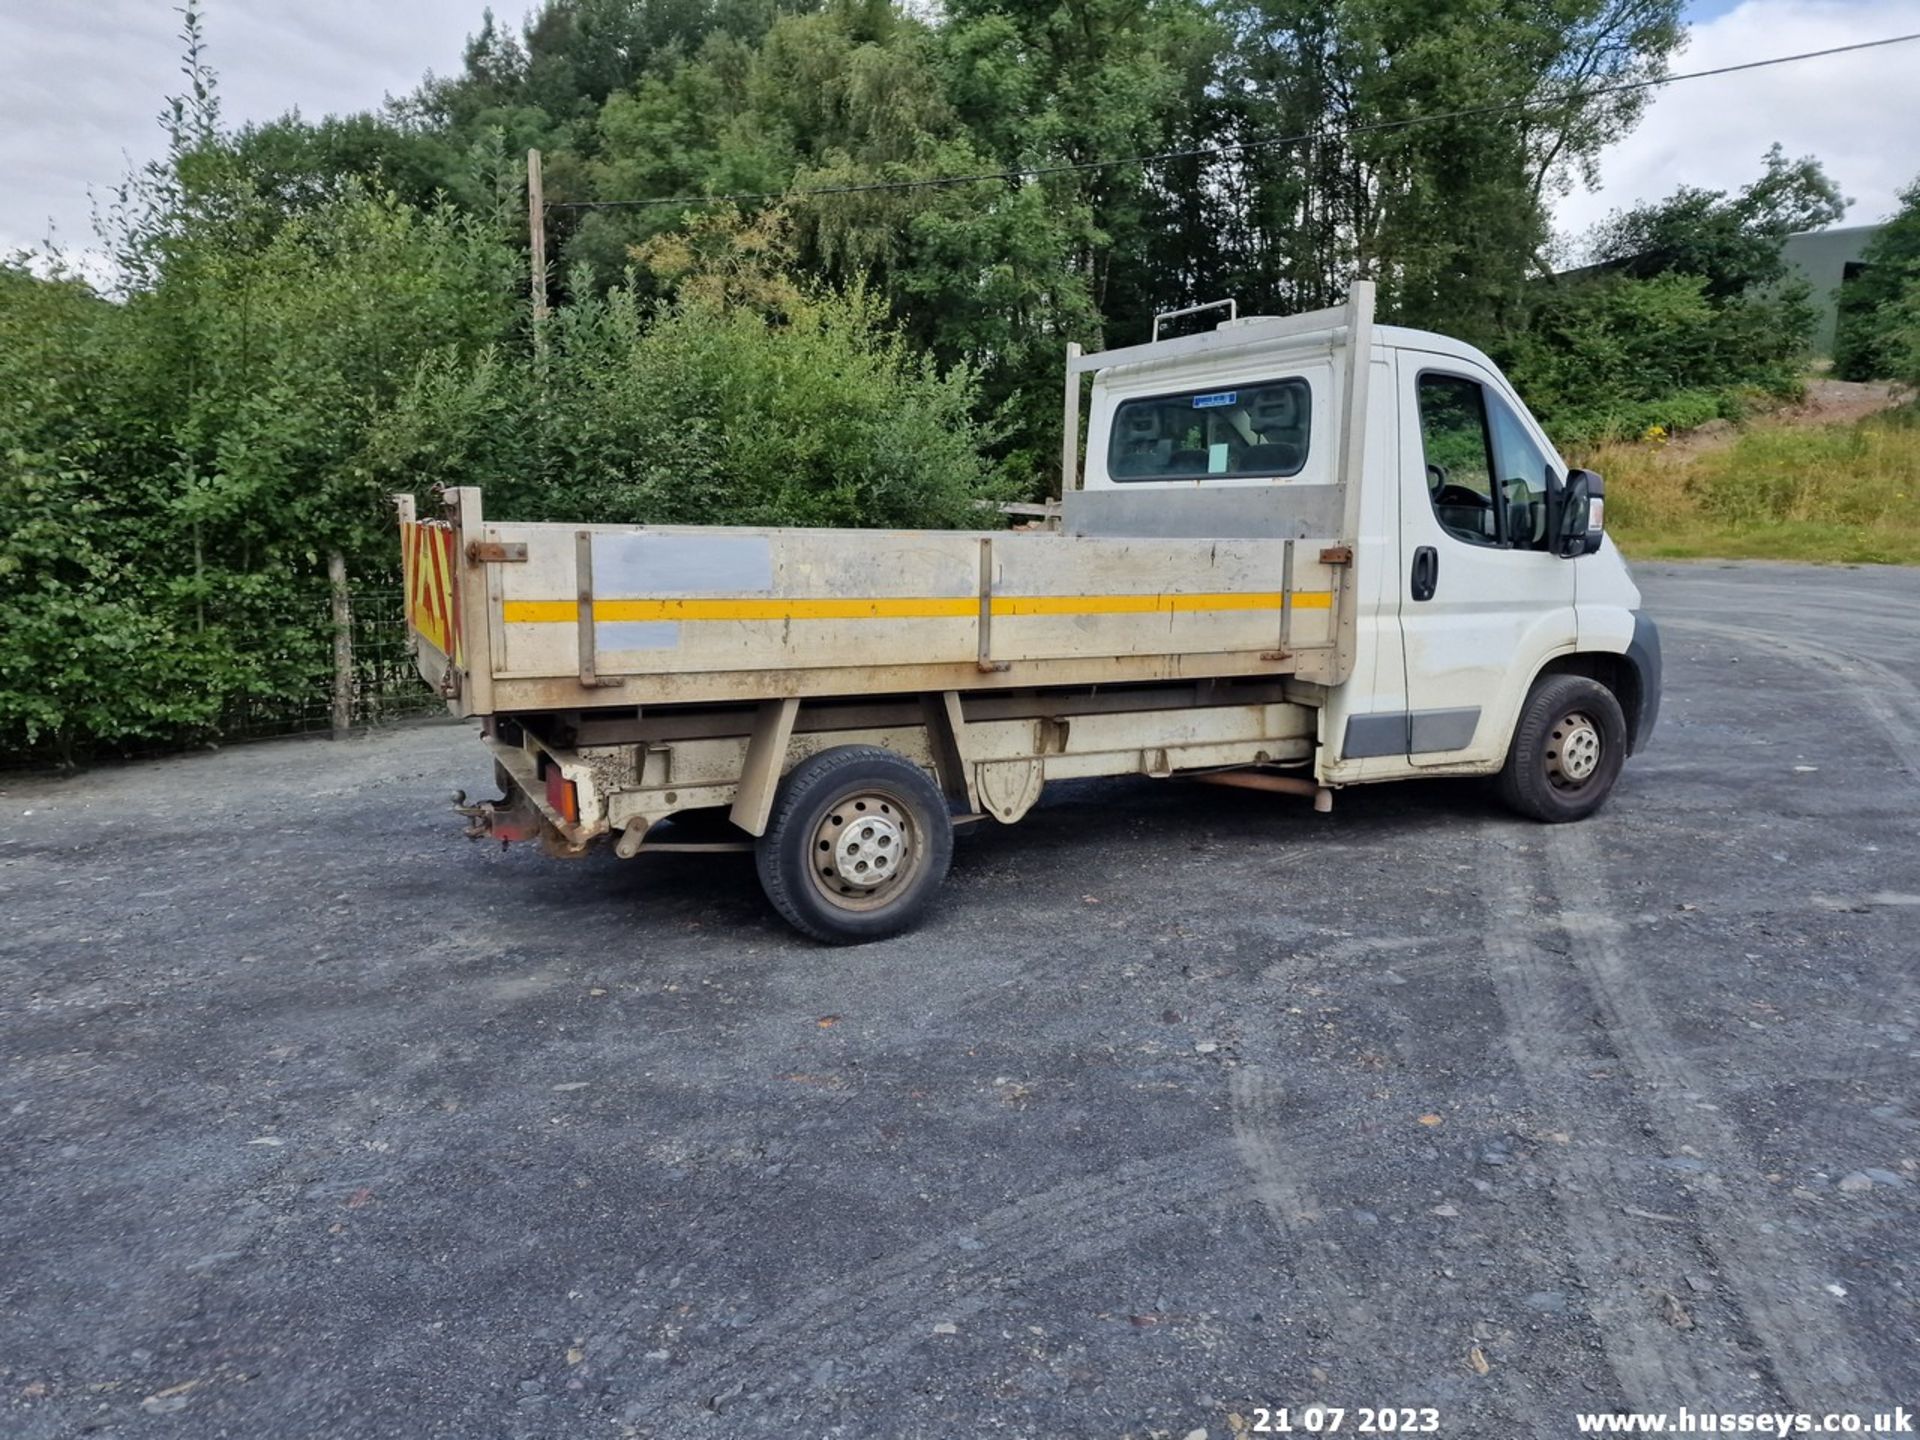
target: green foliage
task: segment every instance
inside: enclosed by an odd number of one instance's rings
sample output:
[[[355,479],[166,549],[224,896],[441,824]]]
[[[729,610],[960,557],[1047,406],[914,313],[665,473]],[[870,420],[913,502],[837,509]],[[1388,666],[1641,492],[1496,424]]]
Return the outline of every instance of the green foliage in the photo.
[[[549,0],[517,37],[490,23],[470,45],[465,70],[401,106],[407,122],[443,136],[450,156],[496,129],[509,147],[543,146],[549,199],[562,204],[780,192],[795,229],[794,269],[836,290],[868,289],[914,344],[978,374],[982,402],[1001,424],[1000,456],[1035,489],[1052,488],[1057,358],[1065,341],[1120,344],[1144,334],[1154,311],[1232,293],[1252,312],[1309,308],[1338,300],[1355,274],[1378,280],[1386,315],[1493,345],[1525,325],[1528,276],[1542,269],[1551,200],[1638,116],[1645,93],[1617,88],[1659,74],[1679,39],[1678,0],[1574,0],[1541,9],[1472,0],[1365,0],[1332,9],[1298,0],[1080,0],[1066,7],[955,0],[932,17],[878,0],[777,4],[769,0]],[[553,212],[559,275],[619,276],[630,247],[684,227],[698,206],[672,204]],[[1055,173],[920,190],[854,188],[1033,166]],[[1166,150],[1219,152],[1139,165],[1106,162]],[[1439,125],[1404,123],[1453,110],[1479,111]],[[1524,109],[1488,114],[1489,101],[1526,101]]]
[[[165,588],[140,565],[135,521],[99,485],[99,470],[112,462],[113,437],[94,433],[89,416],[99,395],[97,377],[111,364],[119,325],[116,310],[74,279],[38,280],[18,266],[0,267],[0,513],[8,517],[0,549],[0,735],[14,741],[52,739],[66,750],[93,733],[136,733],[193,719],[191,687],[202,657],[176,642],[153,603]]]
[[[886,328],[884,309],[867,294],[780,294],[777,316],[736,301],[738,281],[684,288],[681,301],[649,309],[630,282],[578,300],[555,315],[538,356],[491,348],[470,359],[446,350],[425,365],[374,436],[374,463],[401,488],[436,483],[482,484],[496,513],[527,519],[695,524],[972,527],[982,524],[977,502],[1010,496],[1009,489],[982,454],[989,436],[975,417],[975,378],[963,368],[944,372]]]
[[[491,484],[502,513],[584,519],[888,525],[979,523],[974,500],[1003,493],[969,369],[938,366],[897,334],[879,303],[860,292],[808,294],[790,281],[781,225],[716,226],[658,281],[682,290],[678,303],[651,303],[627,285],[559,309],[532,346],[518,289],[525,271],[511,210],[499,202],[499,140],[469,146],[470,205],[412,204],[374,183],[387,161],[359,158],[331,175],[303,171],[329,134],[256,130],[230,142],[219,130],[216,92],[191,53],[198,21],[188,14],[190,94],[171,110],[168,157],[126,185],[110,233],[125,285],[116,302],[58,271],[39,278],[22,262],[0,268],[0,504],[9,521],[0,554],[0,751],[72,755],[140,740],[179,741],[223,733],[253,709],[306,703],[323,692],[330,666],[325,569],[333,551],[363,583],[392,586],[397,560],[388,492],[435,482]]]
[[[325,553],[339,549],[362,574],[380,574],[393,564],[376,482],[361,457],[369,422],[408,381],[420,356],[444,345],[476,346],[506,333],[517,257],[508,241],[480,216],[421,211],[347,177],[297,199],[265,191],[219,131],[217,93],[199,58],[198,16],[186,14],[188,91],[168,109],[168,156],[124,187],[110,229],[126,290],[114,304],[59,270],[39,279],[18,263],[0,273],[0,508],[10,521],[0,557],[0,619],[9,641],[0,657],[0,750],[73,753],[105,743],[211,734],[248,705],[317,692],[326,669]]]
[[[1894,375],[1910,386],[1920,389],[1920,274],[1908,277],[1889,307],[1890,312],[1881,329],[1888,367]]]
[[[1799,358],[1807,325],[1803,303],[1792,297],[1745,296],[1722,305],[1713,304],[1703,277],[1673,273],[1639,281],[1620,275],[1568,279],[1554,285],[1537,301],[1531,329],[1509,345],[1505,359],[1509,377],[1562,444],[1636,435],[1656,426],[1669,431],[1694,427],[1714,418],[1738,418],[1751,394],[1791,395],[1798,389]]]
[[[1229,9],[1235,42],[1225,57],[1227,136],[1258,146],[1212,179],[1234,200],[1226,223],[1245,236],[1227,288],[1264,307],[1303,308],[1336,300],[1353,273],[1377,278],[1386,311],[1406,323],[1430,326],[1488,345],[1520,326],[1527,278],[1542,269],[1550,202],[1573,174],[1589,174],[1599,152],[1637,119],[1646,92],[1619,88],[1659,75],[1679,39],[1678,6],[1634,0],[1580,0],[1544,7],[1414,0],[1360,0],[1335,8],[1299,0],[1238,0]],[[1526,104],[1503,115],[1467,114],[1436,124],[1406,124],[1420,117],[1475,110],[1500,101]],[[1274,133],[1318,134],[1309,144],[1259,148]]]
[[[1596,267],[1534,286],[1527,326],[1496,346],[1516,386],[1561,442],[1577,444],[1687,428],[1718,418],[1737,418],[1753,395],[1787,396],[1797,390],[1813,315],[1805,285],[1788,283],[1780,250],[1788,233],[1839,218],[1844,203],[1815,160],[1786,161],[1777,145],[1765,156],[1763,175],[1734,196],[1684,187],[1667,200],[1613,216],[1595,236]]]
[[[11,268],[0,291],[0,382],[7,394],[0,411],[0,501],[11,522],[0,571],[9,640],[0,676],[0,745],[11,748],[211,733],[230,709],[251,699],[314,693],[326,668],[324,577],[327,550],[340,550],[359,574],[381,574],[393,564],[379,485],[361,456],[368,424],[407,382],[420,355],[446,345],[474,347],[503,333],[514,254],[476,222],[447,212],[426,214],[349,184],[338,199],[266,225],[246,188],[193,193],[187,209],[161,216],[167,232],[142,238],[159,254],[155,284],[111,305],[74,280],[43,281]]]
[[[1642,278],[1679,273],[1703,278],[1706,296],[1715,301],[1729,300],[1781,281],[1787,273],[1781,245],[1789,235],[1835,223],[1844,215],[1846,204],[1838,189],[1811,156],[1790,162],[1776,143],[1765,156],[1763,174],[1736,194],[1683,186],[1668,199],[1615,214],[1598,229],[1591,246],[1594,261],[1616,272]]]
[[[1920,178],[1902,192],[1900,209],[1871,240],[1862,258],[1862,271],[1841,289],[1834,373],[1845,379],[1899,378],[1920,386]]]

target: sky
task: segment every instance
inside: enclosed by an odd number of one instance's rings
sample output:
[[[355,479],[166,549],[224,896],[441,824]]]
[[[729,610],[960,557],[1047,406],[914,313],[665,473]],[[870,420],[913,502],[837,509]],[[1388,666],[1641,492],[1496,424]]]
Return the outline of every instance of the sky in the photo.
[[[1613,210],[1668,194],[1680,184],[1730,190],[1757,177],[1766,148],[1777,140],[1791,157],[1813,154],[1853,203],[1842,224],[1867,224],[1884,219],[1897,207],[1897,193],[1920,173],[1920,44],[1916,43],[1676,84],[1657,90],[1636,130],[1601,155],[1601,188],[1596,194],[1579,190],[1560,201],[1556,216],[1560,229],[1577,235]],[[1920,31],[1920,0],[1750,0],[1731,6],[1711,0],[1690,8],[1690,40],[1670,66],[1676,74]]]
[[[1854,203],[1843,224],[1872,223],[1894,209],[1897,190],[1920,174],[1920,41],[1910,45],[1680,84],[1658,91],[1635,133],[1602,154],[1600,190],[1577,189],[1558,203],[1558,226],[1576,236],[1612,210],[1665,195],[1680,183],[1729,190],[1755,177],[1767,146],[1779,140],[1790,155],[1815,154]],[[161,148],[156,117],[167,94],[179,88],[176,0],[0,0],[0,254],[38,245],[50,234],[65,250],[84,251],[93,243],[92,200]],[[486,0],[205,0],[208,58],[218,74],[226,122],[267,121],[294,109],[309,117],[367,109],[414,88],[425,73],[457,70],[465,36],[479,26]],[[1672,66],[1684,72],[1920,30],[1920,0],[1701,0],[1690,9],[1691,39]],[[503,19],[525,7],[501,0]]]

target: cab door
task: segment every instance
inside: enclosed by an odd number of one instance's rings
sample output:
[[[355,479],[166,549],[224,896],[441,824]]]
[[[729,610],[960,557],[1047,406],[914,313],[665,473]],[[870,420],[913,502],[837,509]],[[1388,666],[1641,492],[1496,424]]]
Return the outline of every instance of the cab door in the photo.
[[[1564,477],[1564,469],[1526,413],[1487,369],[1462,357],[1403,350],[1398,356],[1400,409],[1400,613],[1408,703],[1405,746],[1414,765],[1452,765],[1502,756],[1514,718],[1534,674],[1548,656],[1575,644],[1575,567],[1548,549],[1548,496]]]

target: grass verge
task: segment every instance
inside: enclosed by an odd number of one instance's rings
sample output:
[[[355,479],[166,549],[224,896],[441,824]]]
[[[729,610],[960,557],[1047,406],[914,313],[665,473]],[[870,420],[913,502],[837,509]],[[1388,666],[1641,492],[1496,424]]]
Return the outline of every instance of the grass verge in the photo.
[[[1646,558],[1745,558],[1818,562],[1920,564],[1920,408],[1913,406],[1857,422],[1804,427],[1760,426],[1741,435],[1731,446],[1682,458],[1641,442],[1600,445],[1575,460],[1607,477],[1608,528],[1628,556]]]

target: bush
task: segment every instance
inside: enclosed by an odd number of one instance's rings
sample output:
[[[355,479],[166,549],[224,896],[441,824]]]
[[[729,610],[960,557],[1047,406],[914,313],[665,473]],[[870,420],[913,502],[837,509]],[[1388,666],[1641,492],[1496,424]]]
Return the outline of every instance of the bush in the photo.
[[[942,374],[884,327],[880,307],[866,296],[788,297],[779,318],[696,293],[649,313],[630,284],[555,312],[542,359],[491,350],[470,361],[448,352],[427,363],[376,434],[375,463],[403,489],[437,481],[486,486],[490,513],[506,518],[632,523],[848,526],[975,526],[983,523],[976,502],[1008,495],[1010,487],[983,455],[990,437],[974,417],[974,378],[964,367]],[[593,287],[580,278],[574,293],[591,297]]]
[[[329,676],[326,553],[341,550],[356,576],[387,576],[397,567],[389,513],[363,451],[368,426],[406,383],[423,352],[480,346],[511,323],[512,253],[487,225],[443,212],[423,212],[357,186],[294,217],[274,215],[244,186],[223,185],[148,215],[136,239],[153,262],[147,285],[111,304],[72,278],[38,279],[16,264],[0,274],[0,503],[10,522],[0,554],[0,622],[9,640],[0,663],[0,749],[73,755],[134,740],[182,741],[220,733],[237,713],[308,706]]]
[[[1777,145],[1767,154],[1760,177],[1735,194],[1683,187],[1665,200],[1613,215],[1589,237],[1595,267],[1545,281],[1534,289],[1527,326],[1504,347],[1509,376],[1562,444],[1586,444],[1740,417],[1754,397],[1796,394],[1814,316],[1805,284],[1789,282],[1781,248],[1788,234],[1833,222],[1844,213],[1845,202],[1815,160],[1789,161]]]
[[[1859,275],[1841,287],[1834,373],[1847,380],[1894,378],[1920,385],[1920,179],[1916,179],[1901,195],[1901,208],[1866,246]]]
[[[1810,317],[1803,290],[1785,289],[1713,301],[1704,278],[1664,273],[1647,279],[1610,275],[1557,280],[1538,303],[1531,329],[1508,346],[1507,369],[1516,387],[1562,446],[1631,438],[1657,426],[1668,431],[1694,427],[1716,418],[1740,418],[1756,395],[1783,397],[1799,392],[1798,365]]]
[[[1590,410],[1562,410],[1552,413],[1551,435],[1563,448],[1642,438],[1658,432],[1668,434],[1696,428],[1717,419],[1736,419],[1746,411],[1741,391],[1684,390],[1658,400],[1617,403],[1610,408]]]
[[[712,286],[696,265],[677,302],[645,306],[630,283],[598,297],[583,275],[577,302],[554,311],[538,348],[527,344],[513,236],[497,218],[418,208],[352,180],[290,208],[265,199],[220,148],[179,150],[121,236],[129,293],[113,304],[74,278],[36,278],[22,263],[0,266],[0,547],[0,749],[73,758],[107,746],[191,741],[311,712],[331,673],[327,554],[340,551],[360,585],[395,586],[398,556],[389,491],[482,483],[498,516],[586,521],[904,526],[981,524],[976,502],[1009,489],[991,462],[970,370],[939,371],[884,324],[881,308],[864,294],[810,298],[767,267],[740,263],[740,236],[716,225],[717,253],[739,285]]]

